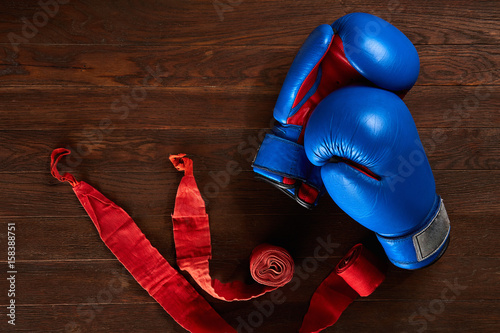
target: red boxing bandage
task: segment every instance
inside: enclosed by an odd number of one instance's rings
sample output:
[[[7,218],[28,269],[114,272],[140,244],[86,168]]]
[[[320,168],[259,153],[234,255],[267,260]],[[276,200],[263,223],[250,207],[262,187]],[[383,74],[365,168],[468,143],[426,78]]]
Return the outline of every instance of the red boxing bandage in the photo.
[[[67,173],[58,180],[70,182],[77,197],[97,228],[101,238],[117,258],[136,280],[172,317],[176,322],[189,331],[202,333],[219,332],[236,333],[235,329],[222,319],[201,295],[192,287],[180,273],[171,266],[151,244],[126,212],[85,182],[76,182],[73,176]],[[52,154],[51,169],[53,175],[58,175],[57,166],[60,157],[70,153],[68,149],[55,149]]]
[[[177,262],[179,268],[188,272],[202,289],[215,298],[227,301],[248,300],[259,296],[284,285],[290,281],[293,275],[293,260],[286,250],[267,244],[259,246],[254,250],[250,259],[250,268],[252,276],[259,284],[248,285],[240,281],[224,283],[212,278],[209,273],[209,261],[212,257],[209,224],[209,219],[205,209],[205,205],[198,188],[193,173],[193,162],[183,154],[169,156],[170,160],[177,170],[186,172],[178,188],[175,204],[174,214],[172,215],[174,238],[176,248]]]
[[[184,328],[195,333],[236,333],[235,329],[230,326],[186,280],[180,273],[171,266],[151,244],[132,219],[126,212],[87,183],[77,181],[69,172],[61,176],[56,167],[61,157],[70,153],[68,149],[60,148],[54,150],[51,156],[51,174],[61,181],[67,181],[73,186],[73,190],[95,225],[103,241],[118,259],[144,289]],[[189,273],[200,287],[216,298],[230,301],[251,299],[284,285],[292,279],[294,264],[292,259],[285,249],[267,244],[258,245],[253,251],[250,258],[250,268],[252,276],[259,284],[248,285],[239,281],[224,283],[210,277],[208,262],[211,258],[211,248],[208,216],[205,211],[205,205],[194,179],[192,161],[183,154],[169,157],[178,170],[186,172],[178,188],[174,213],[172,217],[178,266]],[[357,244],[337,266],[336,270],[323,281],[314,294],[300,330],[301,333],[318,332],[336,322],[340,315],[358,295],[367,296],[373,292],[383,280],[385,276],[377,259],[360,244]]]

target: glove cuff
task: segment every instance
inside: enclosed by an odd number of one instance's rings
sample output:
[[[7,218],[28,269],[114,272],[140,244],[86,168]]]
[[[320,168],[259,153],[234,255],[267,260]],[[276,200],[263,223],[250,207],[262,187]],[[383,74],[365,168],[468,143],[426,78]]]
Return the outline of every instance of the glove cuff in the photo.
[[[320,168],[312,165],[306,156],[304,146],[294,141],[299,136],[301,127],[292,125],[284,126],[278,126],[273,127],[273,133],[266,135],[260,148],[252,164],[254,172],[258,174],[258,177],[272,184],[294,199],[300,204],[309,209],[315,206],[324,192],[324,188],[320,173]]]
[[[446,249],[449,241],[450,227],[450,222],[443,202],[439,197],[439,206],[430,222],[414,233],[400,237],[395,238],[383,236],[376,234],[385,251],[390,261],[396,266],[407,269],[418,269],[429,265],[439,259]]]
[[[264,139],[260,148],[252,165],[254,169],[259,169],[276,174],[280,176],[304,181],[308,178],[312,165],[308,160],[303,146],[297,143],[277,136],[273,134],[267,134]]]

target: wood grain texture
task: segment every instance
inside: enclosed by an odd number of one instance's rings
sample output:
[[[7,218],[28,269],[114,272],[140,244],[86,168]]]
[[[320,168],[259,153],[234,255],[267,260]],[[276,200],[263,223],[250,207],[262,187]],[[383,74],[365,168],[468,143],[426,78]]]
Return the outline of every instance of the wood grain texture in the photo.
[[[250,166],[263,135],[273,126],[272,111],[289,66],[307,35],[319,24],[328,23],[347,13],[359,11],[373,13],[391,22],[408,36],[419,52],[421,64],[419,80],[405,98],[434,172],[438,194],[444,198],[452,225],[452,238],[445,256],[425,270],[407,271],[390,266],[386,280],[371,297],[357,299],[328,332],[500,332],[500,254],[498,247],[500,212],[500,50],[500,7],[495,1],[359,0],[324,1],[236,0],[171,0],[155,1],[121,0],[111,1],[73,0],[59,6],[45,23],[39,1],[3,1],[0,16],[0,246],[0,264],[6,268],[7,224],[16,223],[17,297],[17,321],[15,329],[6,323],[4,310],[0,322],[0,332],[186,332],[133,280],[104,244],[71,189],[49,176],[49,154],[55,147],[69,147],[74,155],[62,161],[60,168],[89,183],[126,210],[161,254],[175,266],[171,216],[178,184],[182,176],[168,161],[168,154],[186,152],[195,162],[195,175],[210,216],[213,259],[210,264],[213,277],[226,281],[237,280],[249,281],[248,257],[254,247],[266,241],[288,248],[299,268],[324,238],[336,243],[335,251],[305,278],[300,278],[300,288],[282,287],[284,303],[275,306],[268,317],[258,314],[271,297],[267,294],[255,301],[227,303],[210,298],[196,286],[221,316],[242,333],[297,332],[315,288],[354,244],[361,242],[380,255],[382,251],[373,233],[353,221],[325,195],[313,212],[302,208],[268,184],[255,179]],[[0,306],[4,309],[8,302],[6,272],[0,277]],[[253,319],[259,321],[250,330],[240,325]],[[39,19],[34,31],[26,26]]]
[[[0,55],[1,63],[0,75],[4,86],[35,86],[44,85],[67,86],[131,86],[200,87],[226,86],[235,87],[272,87],[281,85],[285,77],[291,62],[307,35],[304,35],[301,43],[296,46],[263,46],[259,47],[215,45],[209,46],[144,46],[130,45],[126,47],[119,45],[28,45],[23,48],[23,52],[12,54],[6,52]],[[472,48],[466,48],[460,45],[418,45],[417,49],[421,60],[421,74],[416,85],[500,85],[500,79],[497,71],[500,64],[500,51],[496,45],[477,45]]]
[[[272,113],[279,91],[279,85],[271,87],[243,88],[228,89],[221,87],[182,88],[170,87],[145,87],[145,98],[134,100],[132,96],[135,87],[121,87],[111,88],[89,87],[82,88],[46,87],[42,89],[34,87],[19,87],[3,88],[0,97],[0,130],[35,130],[66,131],[67,135],[85,134],[87,130],[99,130],[103,133],[116,130],[139,129],[255,129],[270,128],[273,124]],[[419,129],[430,128],[476,128],[500,126],[500,96],[497,86],[483,85],[479,86],[415,86],[404,99],[410,110]],[[127,97],[131,100],[131,105],[126,104]],[[84,101],[76,103],[79,109],[75,110],[75,101]]]
[[[369,332],[383,333],[388,331],[401,332],[415,332],[425,327],[427,332],[450,332],[450,322],[460,322],[462,331],[494,332],[499,325],[494,318],[499,316],[498,301],[485,301],[480,303],[472,301],[457,301],[446,304],[443,312],[439,315],[433,315],[427,310],[425,316],[418,313],[419,308],[429,309],[429,301],[396,301],[392,300],[375,302],[355,301],[342,316],[334,328],[325,332]],[[83,332],[118,332],[122,333],[135,332],[156,332],[163,331],[175,333],[183,333],[187,332],[167,318],[159,305],[154,303],[119,304],[112,302],[106,303],[88,303],[46,306],[42,305],[23,306],[19,308],[19,313],[30,322],[37,322],[37,332],[63,332],[67,330],[79,330]],[[256,331],[269,332],[296,332],[300,325],[296,318],[302,319],[306,306],[301,303],[287,302],[278,306],[270,317],[266,318]],[[238,318],[248,318],[255,310],[255,306],[246,306],[242,303],[229,303],[227,304],[213,304],[217,311],[235,328],[239,325]],[[19,329],[33,329],[25,322],[20,324]],[[467,312],[468,316],[459,315]],[[485,308],[491,309],[487,314]]]
[[[110,284],[120,290],[113,299],[114,303],[151,303],[150,297],[121,265],[118,261],[113,261],[84,261],[56,262],[18,263],[18,269],[23,271],[16,281],[19,292],[18,296],[27,304],[45,305],[56,304],[70,304],[85,301],[88,295],[97,296],[101,290],[109,288]],[[386,283],[365,301],[370,302],[385,300],[405,301],[434,299],[448,283],[467,286],[460,291],[460,300],[464,301],[479,299],[491,301],[498,299],[482,286],[489,284],[498,284],[499,279],[492,264],[498,267],[500,258],[484,258],[480,260],[473,258],[450,257],[436,263],[438,268],[430,272],[426,271],[407,272],[391,267],[387,274]],[[294,282],[282,289],[287,292],[286,298],[291,302],[307,304],[313,292],[341,258],[337,257],[321,263],[311,276],[306,274],[299,293]],[[210,263],[213,270],[219,272],[213,276],[224,282],[246,274],[248,269],[241,261],[225,259],[222,263],[215,259]],[[60,286],[60,292],[48,294],[55,286]],[[419,283],[425,276],[430,282],[425,286]],[[454,276],[443,272],[452,268]],[[39,278],[46,275],[50,284]],[[302,266],[303,260],[297,259],[296,264]],[[191,277],[184,275],[192,282]],[[7,287],[6,281],[1,284]]]
[[[0,173],[19,172],[39,172],[47,169],[48,158],[53,147],[60,145],[67,146],[75,151],[74,156],[61,164],[62,170],[79,172],[84,170],[88,173],[111,172],[127,172],[131,170],[139,170],[144,173],[159,172],[175,173],[175,169],[169,164],[168,155],[187,151],[196,160],[195,165],[198,172],[220,174],[220,182],[224,183],[231,174],[237,175],[243,171],[251,171],[251,165],[265,129],[180,129],[158,130],[117,130],[110,127],[104,130],[96,129],[83,129],[70,134],[65,130],[36,131],[32,130],[0,131]],[[498,139],[500,132],[499,128],[422,128],[418,131],[430,162],[434,170],[500,170],[500,150]],[[131,138],[124,142],[123,137]],[[45,155],[39,152],[46,151]]]
[[[205,44],[264,45],[275,44],[295,46],[303,40],[301,36],[308,35],[318,24],[332,23],[336,18],[348,13],[359,11],[368,12],[384,18],[399,28],[416,44],[495,44],[499,42],[498,25],[499,8],[492,1],[473,1],[457,0],[452,3],[445,1],[413,1],[393,0],[385,2],[374,0],[363,1],[355,0],[337,1],[319,0],[312,6],[309,1],[301,0],[286,2],[275,0],[220,0],[223,9],[218,12],[212,2],[203,0],[147,2],[120,0],[107,5],[95,0],[79,0],[60,6],[59,10],[35,36],[29,39],[29,44],[95,44],[99,45],[116,44],[152,45],[159,44]],[[7,5],[0,17],[0,42],[10,46],[9,31],[20,34],[23,24],[21,17],[32,18],[40,9],[36,2],[22,0]]]
[[[274,217],[274,223],[270,224],[267,217],[243,214],[210,215],[214,260],[246,260],[254,247],[263,242],[277,243],[295,252],[294,258],[313,257],[314,249],[318,244],[317,237],[328,238],[339,245],[331,256],[338,259],[356,243],[362,240],[372,243],[371,234],[345,214],[324,214],[311,216],[305,212],[296,215],[282,214]],[[6,228],[8,222],[17,222],[20,247],[18,253],[20,262],[43,262],[99,260],[114,260],[114,257],[99,238],[94,226],[87,216],[69,217],[32,217],[0,218],[0,226]],[[453,214],[453,221],[458,227],[453,230],[454,239],[447,251],[446,256],[475,257],[482,255],[486,257],[500,257],[499,249],[495,247],[496,241],[495,234],[498,234],[500,227],[494,224],[492,228],[474,233],[475,225],[499,220],[499,216],[494,214],[469,214],[463,215]],[[170,214],[163,216],[136,216],[135,221],[153,245],[170,261],[174,261],[174,247]],[[60,235],[61,241],[54,241],[54,234]]]
[[[342,214],[341,210],[326,196],[321,199],[323,204],[319,208],[309,212],[283,195],[278,195],[277,190],[267,183],[255,180],[252,171],[242,171],[238,175],[229,177],[226,185],[216,185],[217,174],[195,172],[200,191],[213,215],[229,214],[274,215],[283,213],[283,209],[278,211],[275,207],[283,207],[288,213],[297,214],[306,212],[310,215],[319,214]],[[157,215],[170,215],[173,208],[177,186],[182,176],[181,173],[157,173],[153,174],[137,173],[121,173],[107,172],[99,174],[88,174],[84,171],[74,173],[75,177],[95,186],[101,192],[124,209],[132,216]],[[3,174],[0,183],[3,188],[1,195],[3,205],[0,215],[4,217],[17,216],[68,216],[85,214],[68,184],[61,184],[49,174],[36,172],[21,174]],[[482,170],[467,170],[463,171],[445,170],[434,171],[437,193],[444,197],[449,214],[480,213],[497,213],[500,209],[500,188],[498,175],[500,171]],[[27,204],[30,208],[26,209]]]

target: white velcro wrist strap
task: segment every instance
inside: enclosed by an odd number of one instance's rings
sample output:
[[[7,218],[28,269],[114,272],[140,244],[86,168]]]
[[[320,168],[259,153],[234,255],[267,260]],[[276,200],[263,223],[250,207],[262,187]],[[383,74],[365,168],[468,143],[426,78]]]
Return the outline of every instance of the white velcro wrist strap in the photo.
[[[425,228],[413,236],[413,243],[417,257],[418,263],[430,257],[438,251],[446,241],[447,238],[450,231],[450,222],[443,202],[441,199],[440,207],[433,219]]]
[[[415,269],[427,266],[438,258],[439,253],[443,251],[449,238],[450,228],[450,222],[442,200],[439,198],[438,206],[434,215],[424,227],[414,233],[398,237],[386,237],[376,234],[385,251],[389,259],[397,266],[408,269]]]

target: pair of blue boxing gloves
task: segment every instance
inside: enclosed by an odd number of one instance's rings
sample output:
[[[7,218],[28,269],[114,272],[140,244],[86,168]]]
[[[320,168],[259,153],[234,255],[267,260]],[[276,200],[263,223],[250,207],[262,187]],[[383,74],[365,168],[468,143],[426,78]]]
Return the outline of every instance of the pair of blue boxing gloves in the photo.
[[[434,263],[445,251],[449,242],[450,224],[442,199],[436,193],[434,177],[410,112],[402,99],[416,82],[420,66],[418,54],[414,46],[404,34],[385,20],[366,13],[353,13],[342,17],[330,25],[320,25],[310,34],[296,56],[286,77],[274,110],[277,125],[264,138],[252,166],[258,177],[268,181],[306,207],[313,208],[326,190],[338,206],[359,223],[375,232],[389,259],[396,266],[407,269],[418,269]]]

